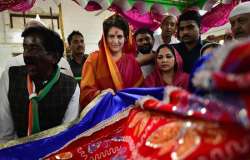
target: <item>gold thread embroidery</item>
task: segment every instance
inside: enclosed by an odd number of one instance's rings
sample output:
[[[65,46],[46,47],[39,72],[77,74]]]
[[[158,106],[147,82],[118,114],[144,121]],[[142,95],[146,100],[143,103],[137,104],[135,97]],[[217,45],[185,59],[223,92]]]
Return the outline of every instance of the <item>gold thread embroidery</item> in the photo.
[[[83,137],[91,136],[91,135],[100,130],[110,125],[115,123],[120,120],[127,117],[128,116],[130,111],[134,106],[132,105],[126,108],[126,109],[121,111],[117,113],[113,116],[99,123],[95,126],[79,135],[75,138],[69,141],[63,146],[59,149],[43,157],[48,157],[68,146],[73,142]]]

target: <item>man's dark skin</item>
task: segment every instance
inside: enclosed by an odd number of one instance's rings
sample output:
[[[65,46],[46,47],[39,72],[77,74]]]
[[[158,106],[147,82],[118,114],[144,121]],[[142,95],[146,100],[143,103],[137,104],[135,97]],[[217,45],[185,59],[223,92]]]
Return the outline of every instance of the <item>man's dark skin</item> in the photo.
[[[26,66],[28,73],[31,77],[31,78],[37,86],[41,86],[41,84],[45,81],[50,79],[52,74],[55,70],[56,65],[59,59],[52,54],[48,54],[48,53],[45,49],[42,43],[43,39],[37,34],[31,34],[31,35],[24,37],[23,46],[24,50],[23,55]]]

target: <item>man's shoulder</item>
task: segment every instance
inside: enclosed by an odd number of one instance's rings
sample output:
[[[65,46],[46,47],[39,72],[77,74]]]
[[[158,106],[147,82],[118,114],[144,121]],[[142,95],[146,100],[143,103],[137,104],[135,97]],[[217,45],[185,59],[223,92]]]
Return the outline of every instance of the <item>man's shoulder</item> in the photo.
[[[178,48],[183,47],[184,44],[180,42],[178,43],[171,44],[173,47]]]
[[[83,56],[83,60],[86,61],[86,59],[87,59],[89,55],[85,54]]]
[[[77,84],[77,81],[71,76],[64,74],[65,73],[60,73],[60,80],[68,82],[68,83]]]
[[[11,74],[15,75],[26,74],[27,73],[27,69],[26,69],[25,65],[20,65],[22,66],[13,66],[9,67],[8,71],[9,69],[9,74],[13,73]]]
[[[184,43],[179,42],[181,43],[171,44],[171,46],[172,46],[176,49],[181,56],[183,56],[184,55],[186,51]]]
[[[185,46],[184,43],[180,43],[182,42],[173,44],[170,45],[174,47],[174,48],[180,52],[183,50],[184,50]]]
[[[78,84],[76,80],[74,78],[63,73],[60,73],[60,77],[58,82],[55,86],[55,91],[58,91],[58,94],[62,94],[72,96],[74,93]]]
[[[70,56],[67,60],[67,62],[71,65],[74,61],[74,60],[72,56]],[[60,62],[60,61],[59,60],[59,62]]]

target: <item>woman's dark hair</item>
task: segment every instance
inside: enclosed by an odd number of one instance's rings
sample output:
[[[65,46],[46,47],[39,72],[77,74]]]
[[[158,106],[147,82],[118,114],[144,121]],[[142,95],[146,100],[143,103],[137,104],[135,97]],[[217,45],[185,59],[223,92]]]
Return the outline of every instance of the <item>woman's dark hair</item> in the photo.
[[[157,56],[158,54],[162,48],[168,48],[173,54],[175,57],[174,47],[168,44],[163,44],[159,46],[156,52]]]
[[[128,38],[129,34],[129,26],[126,20],[125,20],[120,16],[116,14],[112,16],[107,19],[103,22],[103,27],[104,35],[106,38],[108,33],[110,29],[110,28],[115,27],[116,27],[122,30],[126,39]]]
[[[64,49],[64,45],[62,40],[59,35],[55,32],[44,27],[31,27],[24,30],[21,36],[24,37],[26,37],[30,35],[35,34],[39,36],[42,40],[42,43],[46,51],[54,57],[59,61],[60,59],[63,55]]]

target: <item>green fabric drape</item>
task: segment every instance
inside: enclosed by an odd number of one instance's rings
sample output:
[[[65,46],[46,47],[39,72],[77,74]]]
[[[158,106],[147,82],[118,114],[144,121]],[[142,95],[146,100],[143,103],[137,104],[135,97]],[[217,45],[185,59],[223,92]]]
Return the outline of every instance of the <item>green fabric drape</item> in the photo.
[[[163,5],[163,7],[167,10],[172,7],[175,7],[181,11],[186,8],[188,7],[197,6],[201,8],[202,8],[204,4],[205,4],[207,0],[178,0],[180,1],[172,0],[144,0],[145,4],[146,2],[147,8],[150,8],[154,3],[158,3],[162,5]],[[132,5],[137,1],[135,0],[128,0],[129,4]],[[114,1],[112,0],[108,0],[110,4]]]
[[[57,67],[56,72],[53,74],[52,78],[43,89],[39,92],[37,96],[34,96],[31,98],[32,108],[33,117],[32,134],[35,133],[39,132],[40,130],[39,119],[38,104],[49,92],[55,84],[59,79],[60,75],[60,70],[58,66]]]

